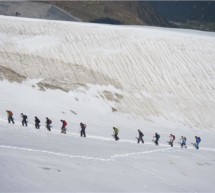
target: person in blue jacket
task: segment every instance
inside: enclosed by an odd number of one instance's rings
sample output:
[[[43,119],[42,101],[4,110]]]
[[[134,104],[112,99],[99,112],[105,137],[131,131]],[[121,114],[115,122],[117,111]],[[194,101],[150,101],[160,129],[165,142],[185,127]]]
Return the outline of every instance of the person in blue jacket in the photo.
[[[199,145],[201,141],[201,138],[196,136],[195,135],[196,143],[196,149],[199,149]]]

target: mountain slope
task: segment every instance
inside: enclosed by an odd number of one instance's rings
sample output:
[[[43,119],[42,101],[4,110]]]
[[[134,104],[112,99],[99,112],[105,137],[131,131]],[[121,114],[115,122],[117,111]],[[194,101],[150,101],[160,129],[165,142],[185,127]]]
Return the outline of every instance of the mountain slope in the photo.
[[[215,16],[214,12],[215,4],[213,1],[168,1],[158,2],[154,1],[149,3],[155,10],[161,14],[166,18],[169,20],[174,21],[183,21],[190,20],[197,21],[214,22],[215,20]]]
[[[155,12],[153,8],[147,2],[143,3],[136,1],[128,2],[130,1],[79,1],[81,2],[75,1],[56,1],[52,2],[49,2],[65,10],[71,14],[82,19],[82,20],[86,22],[105,23],[119,24],[134,25],[150,25],[170,27],[174,26],[159,14]]]
[[[215,31],[215,2],[213,1],[165,1],[161,2],[157,1],[153,1],[148,3],[155,9],[155,12],[160,14],[165,18],[171,22],[176,24],[178,27],[185,28],[197,29],[211,31]]]
[[[0,110],[0,192],[211,192],[215,189],[214,180],[215,149],[214,134],[214,92],[215,56],[214,52],[215,40],[214,33],[133,26],[120,26],[104,25],[70,22],[61,22],[0,16],[0,96],[1,101]],[[144,134],[145,144],[136,144],[137,129],[141,129]],[[14,114],[15,124],[7,124],[6,109],[12,110]],[[87,124],[87,138],[80,138],[80,121]],[[65,119],[68,123],[66,135],[60,133],[61,119]],[[22,127],[20,113],[28,114],[28,127]],[[120,140],[116,142],[112,139],[113,126],[118,127]],[[45,129],[45,120],[47,116],[53,121],[51,133]],[[181,149],[179,140],[182,135],[187,137],[187,149]],[[195,136],[201,136],[202,140],[198,151],[193,146]],[[152,140],[156,131],[161,135],[159,146],[155,146]],[[173,147],[169,147],[168,142],[170,132],[177,136]],[[34,119],[37,115],[41,121],[41,130],[34,129]]]
[[[0,15],[16,16],[21,17],[33,18],[44,19],[56,20],[73,21],[79,21],[81,20],[67,13],[65,10],[61,9],[58,7],[51,4],[41,2],[37,2],[21,1],[11,2],[1,1],[0,4]]]
[[[89,24],[33,20],[9,17],[1,17],[1,37],[0,64],[2,67],[15,72],[21,77],[39,79],[38,85],[42,89],[49,88],[56,89],[58,88],[67,91],[82,89],[86,93],[96,85],[97,97],[106,101],[114,112],[129,113],[139,116],[146,120],[153,121],[159,117],[163,119],[167,122],[181,123],[181,127],[214,128],[215,123],[213,115],[215,107],[214,98],[214,76],[215,70],[214,63],[215,59],[214,48],[215,42],[214,33],[205,33],[190,31],[170,30],[155,28],[107,26],[105,25],[95,25]]]

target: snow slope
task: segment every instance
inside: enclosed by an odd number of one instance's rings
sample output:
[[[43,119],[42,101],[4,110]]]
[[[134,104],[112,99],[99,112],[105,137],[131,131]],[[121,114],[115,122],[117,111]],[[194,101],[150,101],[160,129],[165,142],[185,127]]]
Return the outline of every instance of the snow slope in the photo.
[[[108,107],[103,101],[93,101],[93,97],[89,93],[87,99],[79,93],[75,95],[81,100],[75,103],[69,94],[58,90],[48,90],[45,92],[41,92],[38,87],[30,87],[34,82],[31,81],[21,85],[17,83],[10,83],[5,81],[0,84],[1,109],[0,116],[0,192],[213,192],[215,176],[214,172],[215,160],[215,152],[214,131],[204,130],[192,130],[179,128],[174,130],[168,125],[161,125],[140,120],[134,121],[124,114],[116,114],[113,116]],[[111,137],[114,120],[117,125],[121,125],[120,130],[120,141],[116,142]],[[87,122],[87,138],[79,138],[79,132],[80,128],[77,124],[81,121]],[[3,110],[7,107],[14,110],[15,124],[8,124],[6,114]],[[144,133],[145,144],[137,144],[135,138],[137,131],[140,126]],[[68,131],[66,135],[60,133],[60,118],[68,120]],[[188,140],[188,149],[181,149],[178,143],[180,135],[185,135]],[[25,127],[21,126],[21,119],[19,116],[20,112],[27,113],[29,121],[29,126]],[[44,124],[47,114],[53,121],[53,127],[51,132],[46,131]],[[195,135],[201,136],[202,142],[200,146],[200,150],[196,150],[192,145]],[[174,133],[176,137],[175,147],[171,148],[166,142],[170,133]],[[159,146],[155,146],[152,141],[152,137],[156,131],[160,131],[161,137]],[[33,119],[36,114],[41,120],[41,130],[34,129],[34,124]],[[90,105],[86,105],[86,99],[92,106],[96,107],[96,111],[90,115]],[[71,103],[73,112],[70,112]],[[15,97],[13,93],[17,93]]]
[[[129,143],[105,141],[99,139],[95,140],[88,138],[84,139],[71,135],[62,136],[53,132],[49,133],[40,131],[36,131],[31,128],[11,127],[1,124],[1,143],[5,144],[0,146],[0,153],[1,157],[0,166],[1,185],[0,192],[100,192],[213,192],[214,188],[214,157],[215,153],[203,150],[197,151],[192,149],[182,150],[178,148],[172,148],[163,146],[157,147],[150,145],[140,145]]]
[[[0,192],[177,192],[213,192],[215,187],[214,182],[215,178],[214,169],[215,164],[214,119],[215,108],[214,98],[215,56],[214,52],[215,44],[214,33],[133,26],[132,27],[38,20],[0,16],[0,140]],[[82,121],[87,124],[87,138],[79,138],[79,125]],[[68,131],[67,135],[60,134],[60,118],[68,121]],[[7,124],[6,109],[13,110],[16,125]],[[113,125],[120,128],[120,141],[116,142],[111,137]],[[187,136],[188,142],[188,149],[180,149],[178,142],[181,135]],[[145,144],[136,144],[137,129],[141,129],[144,133]],[[29,127],[21,127],[20,112],[28,115]],[[199,151],[195,150],[192,144],[196,135],[201,136],[202,140]],[[53,120],[53,127],[51,132],[46,131],[44,123],[47,116]],[[152,137],[155,132],[159,132],[161,136],[159,147],[152,144]],[[170,133],[176,134],[176,140],[174,148],[170,148],[167,142]],[[34,130],[34,116],[38,116],[41,120],[41,130]]]
[[[1,107],[0,130],[0,175],[1,179],[0,184],[0,192],[213,192],[215,176],[214,172],[215,160],[215,152],[214,131],[199,131],[183,129],[174,130],[177,137],[175,147],[171,148],[166,143],[169,133],[174,131],[171,128],[163,128],[158,124],[156,129],[145,123],[141,127],[144,133],[145,144],[136,144],[135,136],[137,136],[136,128],[141,126],[138,122],[131,123],[131,120],[127,120],[125,116],[119,115],[114,116],[118,123],[125,126],[120,129],[120,141],[116,142],[110,136],[112,132],[111,124],[106,120],[109,114],[109,120],[113,119],[108,109],[102,108],[102,104],[92,103],[98,107],[91,117],[86,117],[82,114],[79,114],[79,109],[73,104],[78,116],[71,113],[69,115],[69,107],[71,103],[67,94],[56,91],[48,90],[44,92],[39,91],[26,85],[12,84],[4,81],[1,85],[1,89],[8,97],[2,101],[2,104],[12,108],[16,101],[11,105],[7,103],[14,97],[12,93],[23,93],[22,97],[18,96],[17,101],[23,105],[17,105],[14,110],[15,116],[15,125],[7,123],[7,120]],[[47,106],[53,104],[53,100],[56,100],[56,95],[63,104],[54,103],[55,105],[49,113],[53,123],[53,128],[51,132],[46,131],[44,125]],[[87,138],[79,138],[79,131],[78,122],[80,118],[87,122]],[[60,134],[59,116],[65,118],[69,118],[68,132],[66,135]],[[188,149],[181,149],[177,143],[180,135],[186,135],[188,139]],[[24,111],[28,113],[29,123],[29,127],[22,127],[19,113]],[[202,143],[199,150],[194,149],[191,143],[194,142],[194,135],[200,135],[202,138]],[[161,135],[160,146],[155,146],[151,140],[155,131],[159,131]],[[36,113],[41,120],[42,129],[38,130],[34,129],[33,122],[33,117]],[[92,117],[97,117],[97,124],[87,120]],[[24,105],[30,99],[32,106],[29,107]],[[85,104],[79,104],[80,109],[85,108]],[[58,111],[61,107],[64,113]],[[1,99],[4,98],[1,91]],[[85,112],[88,113],[88,105]]]
[[[40,87],[59,88],[68,91],[82,87],[89,90],[88,84],[95,85],[106,86],[110,85],[116,89],[113,93],[106,87],[97,92],[99,96],[114,103],[110,108],[113,108],[120,112],[129,113],[133,113],[140,116],[146,120],[152,120],[157,117],[161,117],[168,121],[180,122],[187,127],[195,127],[207,129],[214,128],[215,101],[214,97],[215,91],[215,68],[214,64],[215,58],[215,38],[214,33],[179,30],[170,30],[159,28],[118,26],[65,22],[61,22],[8,17],[0,16],[0,65],[5,71],[12,70],[11,74],[16,73],[23,78],[37,79],[41,79]]]

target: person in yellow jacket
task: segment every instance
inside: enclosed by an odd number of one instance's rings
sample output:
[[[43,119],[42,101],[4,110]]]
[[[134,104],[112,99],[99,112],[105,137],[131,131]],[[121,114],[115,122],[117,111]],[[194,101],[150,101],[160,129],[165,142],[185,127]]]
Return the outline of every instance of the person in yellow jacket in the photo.
[[[119,129],[115,127],[113,127],[114,132],[113,136],[117,142],[119,139],[118,135],[119,133]]]
[[[12,122],[14,124],[15,123],[14,120],[13,116],[13,112],[9,110],[6,110],[8,117],[8,123]]]

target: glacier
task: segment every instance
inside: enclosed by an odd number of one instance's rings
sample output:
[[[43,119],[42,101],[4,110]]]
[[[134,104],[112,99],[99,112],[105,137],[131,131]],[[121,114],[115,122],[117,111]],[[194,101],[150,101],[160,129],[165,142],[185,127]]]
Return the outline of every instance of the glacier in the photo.
[[[215,123],[214,119],[215,109],[215,33],[190,30],[182,30],[151,27],[127,26],[118,26],[72,22],[52,21],[4,16],[0,16],[0,97],[1,101],[0,110],[0,178],[0,192],[177,192],[214,192],[214,176],[215,152],[214,132]],[[87,124],[87,139],[79,138],[80,129],[78,124],[83,121]],[[120,142],[115,142],[111,136],[113,125],[120,128]],[[60,134],[60,118],[68,121],[68,130],[67,135]],[[136,144],[137,129],[141,129],[145,135],[145,144]],[[188,149],[181,149],[178,143],[181,134],[188,138]],[[15,124],[11,125],[7,123],[6,109],[14,111]],[[53,127],[51,132],[46,131],[44,124],[46,115],[53,120]],[[20,112],[28,115],[29,124],[27,128],[21,126]],[[176,134],[176,142],[173,149],[166,143],[170,133]],[[202,140],[199,151],[192,146],[195,135],[201,136]],[[161,133],[160,146],[154,146],[152,139],[155,132]],[[34,116],[38,116],[42,120],[40,130],[34,130]]]

